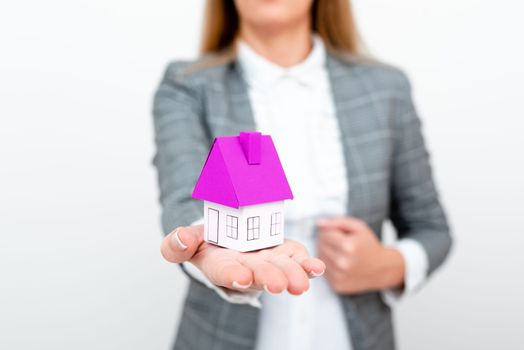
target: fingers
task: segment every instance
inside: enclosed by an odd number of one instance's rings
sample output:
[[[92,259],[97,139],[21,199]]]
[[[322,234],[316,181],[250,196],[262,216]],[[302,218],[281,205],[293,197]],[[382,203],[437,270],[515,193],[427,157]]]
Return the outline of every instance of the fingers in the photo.
[[[161,245],[161,253],[166,260],[173,263],[179,263],[187,261],[192,258],[202,241],[203,225],[196,225],[198,226],[179,227],[164,238]]]
[[[321,219],[317,221],[317,225],[321,228],[336,228],[341,230],[345,232],[359,232],[363,230],[367,225],[363,220],[356,218],[348,216],[341,216],[337,217]]]
[[[328,226],[327,228],[320,230],[317,242],[318,245],[327,245],[338,251],[342,249],[347,243],[349,235],[342,232],[337,229],[334,229]]]
[[[292,294],[298,295],[306,291],[309,287],[309,278],[317,277],[323,274],[326,268],[324,263],[319,259],[310,257],[305,247],[301,244],[295,241],[290,240],[286,240],[285,243],[271,250],[266,250],[265,259],[280,269],[285,275],[288,280],[288,286],[287,290]]]
[[[254,255],[244,255],[239,258],[239,261],[246,267],[253,271],[254,276],[255,288],[260,289],[264,288],[267,291],[274,294],[283,292],[288,287],[288,281],[286,275],[280,269],[269,262]]]
[[[319,244],[317,251],[318,249],[319,258],[323,261],[329,266],[331,271],[334,268],[338,268],[337,260],[340,255],[334,248],[328,245],[323,244]]]
[[[278,254],[271,258],[270,262],[277,267],[283,272],[287,279],[287,289],[289,293],[295,295],[299,295],[305,292],[309,287],[309,280],[308,276],[300,264],[293,260],[289,256],[282,254]]]
[[[205,263],[202,265],[204,273],[205,273],[213,284],[227,288],[235,289],[241,291],[246,290],[252,286],[253,282],[253,272],[236,260],[232,258],[221,259],[221,260],[212,259],[209,261],[217,260],[210,265]]]
[[[325,263],[321,260],[317,258],[312,258],[306,255],[299,254],[292,257],[292,259],[300,265],[309,277],[313,278],[314,277],[318,277],[324,274],[326,267]]]

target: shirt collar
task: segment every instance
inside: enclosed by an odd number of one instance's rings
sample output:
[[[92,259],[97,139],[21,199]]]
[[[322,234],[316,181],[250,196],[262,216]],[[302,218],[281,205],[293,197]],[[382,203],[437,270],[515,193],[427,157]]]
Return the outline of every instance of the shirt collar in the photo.
[[[240,40],[237,47],[237,58],[242,68],[243,74],[246,81],[250,86],[265,89],[271,89],[282,77],[289,77],[296,80],[305,85],[310,85],[314,84],[313,74],[325,68],[326,54],[324,45],[321,38],[317,35],[312,36],[313,46],[311,51],[307,57],[301,62],[293,66],[285,68],[274,63],[259,54],[245,42]]]

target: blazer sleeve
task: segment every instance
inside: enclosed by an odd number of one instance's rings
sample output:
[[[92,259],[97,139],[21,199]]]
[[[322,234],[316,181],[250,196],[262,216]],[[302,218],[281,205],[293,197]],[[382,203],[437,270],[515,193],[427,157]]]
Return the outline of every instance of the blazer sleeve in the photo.
[[[174,62],[169,65],[154,97],[153,110],[156,151],[153,162],[157,169],[160,192],[160,200],[162,208],[162,224],[164,233],[167,234],[178,226],[190,224],[202,216],[203,204],[190,196],[208,152],[209,140],[204,121],[204,111],[202,94],[196,83],[191,83],[189,78],[180,73],[185,63]]]
[[[421,122],[418,116],[412,100],[410,83],[404,74],[400,74],[400,85],[398,89],[400,96],[399,102],[394,121],[394,143],[392,165],[390,218],[397,231],[399,239],[404,238],[410,238],[419,242],[428,254],[428,275],[443,263],[449,252],[452,244],[452,239],[447,219],[439,198],[433,177],[428,153],[421,129]]]

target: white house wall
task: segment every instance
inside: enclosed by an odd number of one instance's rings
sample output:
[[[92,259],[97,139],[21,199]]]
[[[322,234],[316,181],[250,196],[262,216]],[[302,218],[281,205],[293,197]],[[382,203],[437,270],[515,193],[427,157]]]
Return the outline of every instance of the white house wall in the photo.
[[[242,213],[244,224],[246,226],[245,237],[246,241],[245,242],[246,250],[255,250],[277,245],[283,243],[284,237],[284,201],[279,201],[275,202],[266,203],[250,206],[242,207]],[[247,219],[250,217],[260,216],[260,239],[248,241],[247,238]],[[270,233],[271,221],[271,213],[281,213],[281,230],[280,234],[272,236]]]
[[[282,243],[284,239],[284,201],[280,201],[242,207],[238,209],[229,207],[211,202],[205,201],[204,206],[205,238],[208,242],[210,235],[209,228],[216,229],[214,223],[209,224],[208,215],[211,208],[211,216],[216,215],[213,209],[218,211],[218,243],[210,242],[222,246],[240,251],[248,251],[255,250],[277,245]],[[249,217],[259,217],[259,239],[247,240],[247,223]],[[228,237],[226,233],[226,225],[227,215],[238,217],[238,239]],[[280,235],[270,235],[271,225],[271,214],[280,212]],[[217,233],[213,231],[212,236]]]
[[[204,204],[204,239],[209,242],[225,247],[241,251],[243,251],[245,247],[242,243],[244,241],[240,238],[243,237],[241,233],[246,231],[246,224],[242,219],[242,210],[225,206],[223,205],[211,202],[205,201]],[[218,210],[219,213],[218,242],[213,242],[209,239],[210,235],[208,222],[209,208]],[[238,240],[226,236],[226,225],[227,215],[230,215],[238,217]]]

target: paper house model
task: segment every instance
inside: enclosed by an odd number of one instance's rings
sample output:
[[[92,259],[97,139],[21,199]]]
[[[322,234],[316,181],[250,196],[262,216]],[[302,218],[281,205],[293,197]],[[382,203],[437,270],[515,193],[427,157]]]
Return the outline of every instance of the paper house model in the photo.
[[[284,200],[294,198],[271,137],[257,132],[242,132],[237,136],[223,136],[215,138],[192,195],[193,197],[204,201],[204,239],[211,243],[243,252],[261,249],[281,244],[284,238]]]

